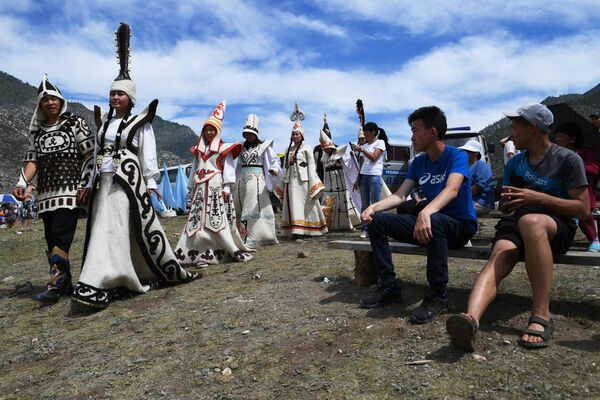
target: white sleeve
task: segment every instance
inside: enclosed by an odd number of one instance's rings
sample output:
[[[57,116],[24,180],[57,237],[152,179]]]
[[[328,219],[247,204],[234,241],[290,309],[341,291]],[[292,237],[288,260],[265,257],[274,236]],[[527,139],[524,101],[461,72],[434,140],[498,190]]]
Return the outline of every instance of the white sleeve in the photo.
[[[381,149],[384,153],[386,150],[385,142],[382,140],[377,140],[374,147],[376,149]]]
[[[279,182],[283,180],[283,171],[281,167],[281,163],[279,158],[277,156],[270,145],[263,154],[263,167],[265,179],[265,185],[268,191],[272,192],[279,183]],[[269,172],[270,170],[275,171],[277,175],[271,175]]]
[[[139,153],[139,160],[143,175],[147,180],[147,185],[148,189],[155,189],[158,187],[156,182],[160,177],[160,172],[158,168],[157,162],[156,145],[154,133],[152,127],[148,122],[144,126],[137,131],[133,141],[134,146],[137,138]]]
[[[235,174],[235,168],[233,155],[230,151],[225,157],[223,165],[223,191],[229,193],[231,190],[230,186],[234,185],[236,177]]]

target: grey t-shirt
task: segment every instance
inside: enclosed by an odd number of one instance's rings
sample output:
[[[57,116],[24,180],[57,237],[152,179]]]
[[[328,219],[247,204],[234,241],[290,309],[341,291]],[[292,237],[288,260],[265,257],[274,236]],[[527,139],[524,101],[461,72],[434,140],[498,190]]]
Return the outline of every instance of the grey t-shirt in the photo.
[[[513,185],[520,180],[523,187],[545,193],[560,198],[569,198],[568,191],[581,186],[587,186],[587,181],[583,162],[580,156],[574,152],[554,144],[553,144],[541,161],[535,164],[530,164],[528,160],[528,151],[526,150],[516,155],[508,161],[504,173],[504,185]]]

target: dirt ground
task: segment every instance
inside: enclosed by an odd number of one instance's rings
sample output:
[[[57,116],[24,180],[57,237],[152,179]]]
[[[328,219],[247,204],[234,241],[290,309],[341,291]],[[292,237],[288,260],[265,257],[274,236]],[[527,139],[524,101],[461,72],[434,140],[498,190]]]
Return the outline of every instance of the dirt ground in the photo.
[[[289,241],[257,251],[255,261],[203,268],[204,278],[189,284],[164,288],[111,304],[108,309],[92,314],[73,314],[69,298],[49,307],[41,307],[33,298],[47,280],[41,222],[34,225],[36,231],[16,235],[14,230],[0,230],[0,398],[5,399],[180,399],[561,399],[600,398],[600,267],[556,265],[551,309],[557,326],[551,348],[529,352],[516,345],[517,334],[525,327],[531,300],[527,276],[521,264],[501,286],[499,295],[483,320],[475,354],[465,354],[451,347],[445,332],[446,315],[423,327],[407,322],[411,309],[419,303],[425,288],[425,261],[423,257],[394,255],[396,270],[402,283],[404,303],[371,310],[358,308],[359,299],[374,289],[353,286],[353,254],[348,251],[327,249],[328,240],[357,237],[359,233],[338,233],[300,241]],[[457,259],[450,260],[450,311],[460,312],[465,308],[470,288],[484,261]],[[85,220],[81,220],[71,254],[76,278],[80,269],[82,242]],[[176,242],[185,219],[180,217],[162,220],[172,244]],[[486,220],[475,244],[489,244],[493,230],[493,220]],[[14,285],[30,279],[36,292],[17,296]],[[578,234],[576,246],[585,247],[583,236]],[[305,251],[307,258],[298,258],[298,252]]]

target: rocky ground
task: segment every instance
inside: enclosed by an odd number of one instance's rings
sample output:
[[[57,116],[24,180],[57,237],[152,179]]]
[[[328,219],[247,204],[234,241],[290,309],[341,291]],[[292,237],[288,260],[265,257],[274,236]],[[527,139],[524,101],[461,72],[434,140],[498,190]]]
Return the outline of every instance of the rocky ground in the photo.
[[[42,307],[33,299],[34,293],[16,295],[14,285],[30,280],[38,292],[47,280],[40,222],[34,225],[36,231],[16,235],[14,230],[0,230],[0,332],[0,399],[192,398],[205,399],[443,399],[600,398],[600,267],[556,265],[552,306],[557,329],[550,348],[531,352],[516,346],[517,333],[525,327],[530,305],[530,288],[522,265],[501,285],[500,294],[482,322],[476,354],[465,354],[451,347],[445,332],[445,317],[421,327],[407,322],[411,309],[418,304],[424,290],[424,261],[423,257],[395,255],[395,264],[403,286],[404,303],[369,311],[358,308],[358,299],[373,289],[353,286],[353,254],[347,251],[326,249],[328,240],[358,236],[354,233],[333,234],[304,241],[286,241],[258,252],[251,263],[214,266],[203,269],[204,278],[190,284],[154,290],[146,294],[113,303],[108,309],[92,314],[73,314],[68,298],[51,307]],[[483,261],[456,259],[450,261],[451,279],[450,292],[452,309],[457,312],[465,309],[469,289]],[[81,220],[72,252],[75,275],[79,272],[84,224]],[[173,245],[176,241],[185,219],[179,217],[163,221]],[[490,243],[493,221],[487,221],[475,243]],[[581,235],[576,245],[585,246]],[[297,257],[302,250],[307,258]]]

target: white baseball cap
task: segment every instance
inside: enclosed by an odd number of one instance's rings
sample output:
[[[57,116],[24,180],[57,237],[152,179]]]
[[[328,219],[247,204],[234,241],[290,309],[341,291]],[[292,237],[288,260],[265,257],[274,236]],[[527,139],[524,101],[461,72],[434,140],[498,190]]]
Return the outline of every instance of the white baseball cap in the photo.
[[[532,104],[519,108],[514,112],[504,112],[503,114],[508,117],[511,118],[521,117],[533,124],[546,133],[550,133],[550,126],[554,121],[554,117],[552,113],[545,105],[538,103],[532,103]]]

